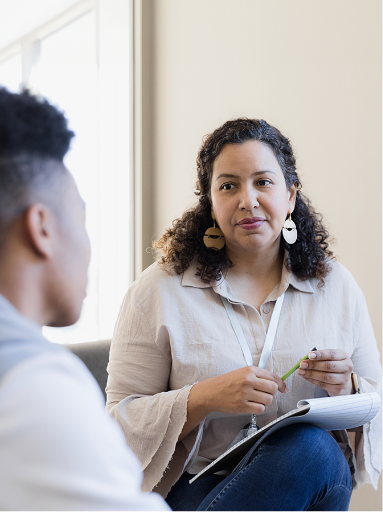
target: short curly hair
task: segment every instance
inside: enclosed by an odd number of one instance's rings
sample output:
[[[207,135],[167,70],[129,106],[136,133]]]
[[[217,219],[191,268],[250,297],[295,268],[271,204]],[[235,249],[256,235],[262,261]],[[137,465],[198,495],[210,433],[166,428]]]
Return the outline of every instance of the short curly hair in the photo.
[[[63,176],[65,169],[62,163],[63,159],[69,148],[75,133],[68,129],[68,124],[64,115],[47,101],[25,90],[19,94],[10,92],[5,87],[0,87],[0,249],[4,242],[4,237],[13,221],[20,214],[46,191],[53,187],[59,188],[59,178]],[[51,197],[53,207],[56,199]]]
[[[225,247],[219,251],[207,248],[203,242],[204,233],[213,223],[211,212],[211,184],[214,161],[227,144],[241,144],[250,140],[255,140],[270,146],[282,170],[287,188],[297,185],[296,203],[292,218],[298,227],[298,237],[296,242],[290,246],[281,236],[281,247],[288,250],[287,268],[302,280],[317,277],[319,286],[323,286],[325,277],[329,274],[331,268],[329,262],[333,255],[329,248],[329,234],[322,223],[322,216],[315,212],[308,198],[302,194],[300,181],[296,171],[296,161],[290,142],[280,131],[263,120],[240,118],[225,123],[211,134],[205,137],[197,158],[198,179],[196,185],[199,202],[173,222],[172,228],[169,228],[159,240],[152,244],[162,255],[159,262],[163,265],[167,264],[178,274],[182,274],[196,257],[199,264],[197,274],[205,284],[215,280],[219,281],[228,269],[233,266],[225,251]]]
[[[0,87],[0,157],[9,157],[27,153],[57,160],[62,161],[69,148],[74,132],[68,129],[68,124],[64,115],[46,100],[34,95],[30,91],[26,90],[19,94],[9,92],[5,87]]]

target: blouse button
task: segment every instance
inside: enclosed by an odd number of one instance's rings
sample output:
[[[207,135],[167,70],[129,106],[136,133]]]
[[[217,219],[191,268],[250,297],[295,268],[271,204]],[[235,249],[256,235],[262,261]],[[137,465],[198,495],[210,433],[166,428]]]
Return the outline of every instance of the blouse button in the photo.
[[[266,315],[267,314],[270,312],[270,309],[266,306],[263,307],[263,311]]]

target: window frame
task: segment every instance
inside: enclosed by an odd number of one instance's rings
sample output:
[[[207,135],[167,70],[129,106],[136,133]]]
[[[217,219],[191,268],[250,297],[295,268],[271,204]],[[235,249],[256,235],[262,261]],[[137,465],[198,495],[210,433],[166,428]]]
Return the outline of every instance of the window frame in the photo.
[[[22,87],[29,87],[29,79],[38,61],[40,41],[68,25],[89,12],[94,11],[96,16],[96,58],[98,77],[98,140],[99,198],[99,235],[100,245],[113,244],[115,257],[113,263],[99,251],[98,287],[98,322],[99,340],[111,337],[113,329],[111,325],[111,308],[114,312],[113,327],[123,297],[136,275],[135,226],[135,193],[133,123],[133,0],[80,0],[79,2],[41,25],[0,51],[0,63],[20,52],[22,57]],[[108,212],[111,207],[116,213],[114,220],[115,240],[111,242],[111,227],[103,219],[101,212]],[[123,134],[115,132],[116,144],[110,139],[110,126],[121,126],[121,119],[126,121],[127,127]],[[111,92],[120,100],[112,105],[100,100]],[[123,188],[118,184],[123,174]],[[120,148],[125,145],[126,156]],[[113,196],[113,206],[109,200]]]

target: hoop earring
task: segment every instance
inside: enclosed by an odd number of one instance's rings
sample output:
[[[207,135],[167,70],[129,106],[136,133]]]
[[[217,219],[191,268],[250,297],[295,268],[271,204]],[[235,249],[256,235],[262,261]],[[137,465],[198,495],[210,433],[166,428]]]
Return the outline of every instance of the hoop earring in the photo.
[[[293,244],[296,242],[297,238],[297,231],[296,226],[294,222],[291,218],[291,213],[289,213],[289,217],[285,222],[282,230],[282,234],[285,240],[288,244]]]
[[[218,251],[224,247],[225,243],[225,238],[223,233],[215,224],[215,219],[214,222],[214,226],[207,229],[204,235],[203,240],[204,243],[207,248],[213,249]]]

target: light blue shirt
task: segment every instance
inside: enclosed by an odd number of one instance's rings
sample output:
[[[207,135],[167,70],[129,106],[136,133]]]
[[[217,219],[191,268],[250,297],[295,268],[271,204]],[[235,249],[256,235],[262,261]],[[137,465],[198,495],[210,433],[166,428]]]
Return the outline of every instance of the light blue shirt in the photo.
[[[42,335],[40,326],[21,314],[0,294],[0,510],[169,510],[168,506],[159,495],[141,493],[142,473],[138,460],[126,444],[121,430],[117,423],[105,413],[103,397],[95,380],[82,362],[65,348],[48,342]]]

